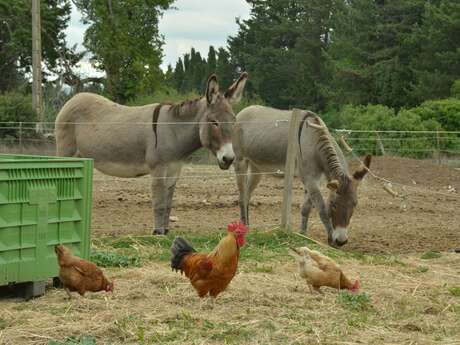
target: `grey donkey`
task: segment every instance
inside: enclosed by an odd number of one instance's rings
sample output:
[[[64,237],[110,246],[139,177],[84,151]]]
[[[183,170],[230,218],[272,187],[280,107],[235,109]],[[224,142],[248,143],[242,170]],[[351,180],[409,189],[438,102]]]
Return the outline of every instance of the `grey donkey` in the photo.
[[[360,183],[368,171],[372,156],[365,157],[365,166],[351,175],[342,151],[330,134],[326,126],[319,116],[311,112],[304,111],[298,133],[298,138],[300,151],[298,156],[297,163],[299,174],[304,186],[304,200],[301,210],[301,232],[306,234],[309,215],[313,205],[319,212],[320,218],[327,232],[328,242],[331,246],[341,246],[348,242],[348,227],[358,199],[357,192]],[[236,158],[234,163],[239,193],[239,199],[241,222],[249,224],[249,204],[252,193],[260,181],[263,173],[284,169],[288,140],[289,123],[292,112],[261,106],[251,106],[244,109],[238,114],[234,132],[233,142]],[[330,191],[328,203],[325,202],[319,188],[320,179],[324,176],[328,180],[327,186]]]
[[[152,104],[134,107],[122,106],[100,96],[89,93],[81,93],[76,95],[65,104],[56,118],[55,129],[58,156],[76,156],[94,159],[95,168],[105,174],[120,177],[137,177],[149,174],[153,177],[152,184],[152,195],[154,219],[154,234],[166,234],[169,229],[169,219],[175,187],[180,174],[183,159],[202,147],[209,149],[217,158],[219,167],[224,170],[230,167],[235,157],[232,144],[232,134],[235,118],[232,105],[240,102],[248,75],[243,73],[223,94],[219,90],[219,85],[215,74],[209,77],[204,97],[191,101],[185,101],[179,104]]]

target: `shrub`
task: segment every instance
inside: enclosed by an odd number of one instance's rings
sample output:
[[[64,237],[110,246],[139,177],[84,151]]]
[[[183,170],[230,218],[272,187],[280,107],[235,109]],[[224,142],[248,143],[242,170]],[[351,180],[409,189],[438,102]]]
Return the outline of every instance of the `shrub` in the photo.
[[[26,95],[16,92],[8,92],[0,95],[0,121],[1,123],[0,138],[18,139],[20,135],[19,122],[36,122],[36,116],[31,103],[32,99],[30,95]],[[24,137],[31,137],[35,136],[34,125],[29,123],[30,124],[24,124],[22,135]]]
[[[379,154],[381,149],[377,146],[379,138],[381,140],[386,152],[395,153],[404,156],[409,156],[419,158],[431,157],[437,148],[437,141],[435,133],[425,133],[422,131],[432,131],[443,130],[442,123],[439,122],[439,117],[431,116],[427,115],[428,111],[422,112],[421,107],[409,109],[402,109],[397,113],[391,108],[381,105],[353,106],[348,105],[342,108],[340,112],[325,115],[325,119],[335,123],[340,123],[340,128],[349,129],[354,131],[347,139],[356,152],[363,153]],[[443,134],[440,150],[451,149],[455,149],[459,144],[452,134],[452,140],[448,135]],[[377,133],[382,130],[385,133]]]

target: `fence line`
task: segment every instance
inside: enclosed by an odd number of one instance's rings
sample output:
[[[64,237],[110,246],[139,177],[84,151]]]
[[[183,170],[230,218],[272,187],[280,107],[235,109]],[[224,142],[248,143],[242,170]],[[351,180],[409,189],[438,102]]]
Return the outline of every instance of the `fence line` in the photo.
[[[341,134],[362,133],[384,133],[401,134],[405,133],[420,134],[429,134],[431,133],[435,135],[440,134],[460,134],[460,131],[447,131],[443,130],[441,131],[435,130],[431,131],[425,130],[367,130],[341,129],[329,128],[329,131]],[[97,122],[97,124],[143,125],[151,125],[155,124],[160,125],[185,125],[208,124],[212,124],[214,121],[190,121],[168,122],[127,122],[116,121],[112,122]],[[0,121],[0,129],[21,129],[36,130],[35,126],[39,123],[43,125],[50,125],[54,126],[55,122],[18,121],[17,121]],[[238,121],[238,123],[269,124],[289,123],[291,121],[287,119],[279,119],[281,120],[267,121]],[[58,124],[94,125],[96,122],[61,122]],[[232,121],[230,122],[218,122],[222,124],[235,124],[236,122]],[[33,125],[29,127],[24,127],[24,125]],[[3,125],[13,125],[11,126],[1,126]]]

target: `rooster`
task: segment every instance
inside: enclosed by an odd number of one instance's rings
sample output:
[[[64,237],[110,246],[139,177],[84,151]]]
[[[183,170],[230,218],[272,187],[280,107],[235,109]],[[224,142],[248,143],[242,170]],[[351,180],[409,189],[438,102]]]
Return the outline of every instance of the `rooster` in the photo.
[[[248,228],[240,222],[228,224],[228,233],[218,244],[211,253],[207,254],[201,253],[197,253],[193,247],[183,238],[177,237],[171,247],[171,255],[172,253],[171,265],[172,269],[185,274],[197,292],[200,298],[210,295],[214,300],[219,294],[225,290],[235,275],[237,270],[240,248],[244,246],[245,242],[245,236],[248,232]]]
[[[113,282],[108,281],[101,270],[93,263],[82,259],[73,255],[69,249],[63,245],[55,245],[55,251],[57,255],[58,264],[60,268],[59,273],[59,277],[68,296],[71,298],[70,292],[78,292],[82,297],[88,291],[95,292],[102,291],[113,292],[114,286]]]
[[[316,251],[308,249],[307,247],[302,247],[300,248],[290,248],[291,252],[290,254],[295,258],[299,265],[299,275],[306,280],[310,290],[312,293],[312,286],[315,291],[322,293],[320,287],[325,286],[337,289],[346,289],[356,293],[359,290],[360,286],[358,279],[353,283],[346,277],[339,266],[331,259],[323,255]]]

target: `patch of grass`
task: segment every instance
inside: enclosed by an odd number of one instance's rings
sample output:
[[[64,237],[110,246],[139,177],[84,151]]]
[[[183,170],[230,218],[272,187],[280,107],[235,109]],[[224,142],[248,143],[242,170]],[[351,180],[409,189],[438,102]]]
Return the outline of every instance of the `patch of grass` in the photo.
[[[121,254],[115,252],[97,251],[93,251],[91,254],[91,261],[97,265],[101,267],[141,267],[141,262],[139,256],[129,256]]]
[[[452,287],[448,288],[448,290],[450,293],[452,295],[456,297],[460,297],[460,287]]]
[[[76,338],[72,337],[67,339],[63,341],[50,341],[49,340],[48,345],[96,345],[96,340],[94,337],[88,336],[84,336],[80,338]]]
[[[422,253],[421,259],[426,259],[424,260],[431,259],[439,258],[443,255],[438,251],[430,251],[432,250],[428,251],[423,254]]]
[[[425,266],[419,266],[413,271],[416,273],[425,273],[429,271],[429,268]]]
[[[8,327],[10,323],[10,322],[5,319],[0,317],[0,330],[2,330]]]
[[[267,265],[256,263],[248,265],[244,266],[241,271],[247,273],[252,273],[250,272],[259,273],[269,273],[269,274],[273,273],[274,269],[275,268],[271,265]]]
[[[369,310],[372,306],[371,298],[368,294],[364,293],[351,293],[347,291],[341,291],[337,296],[337,302],[345,308],[355,311],[360,311]]]

